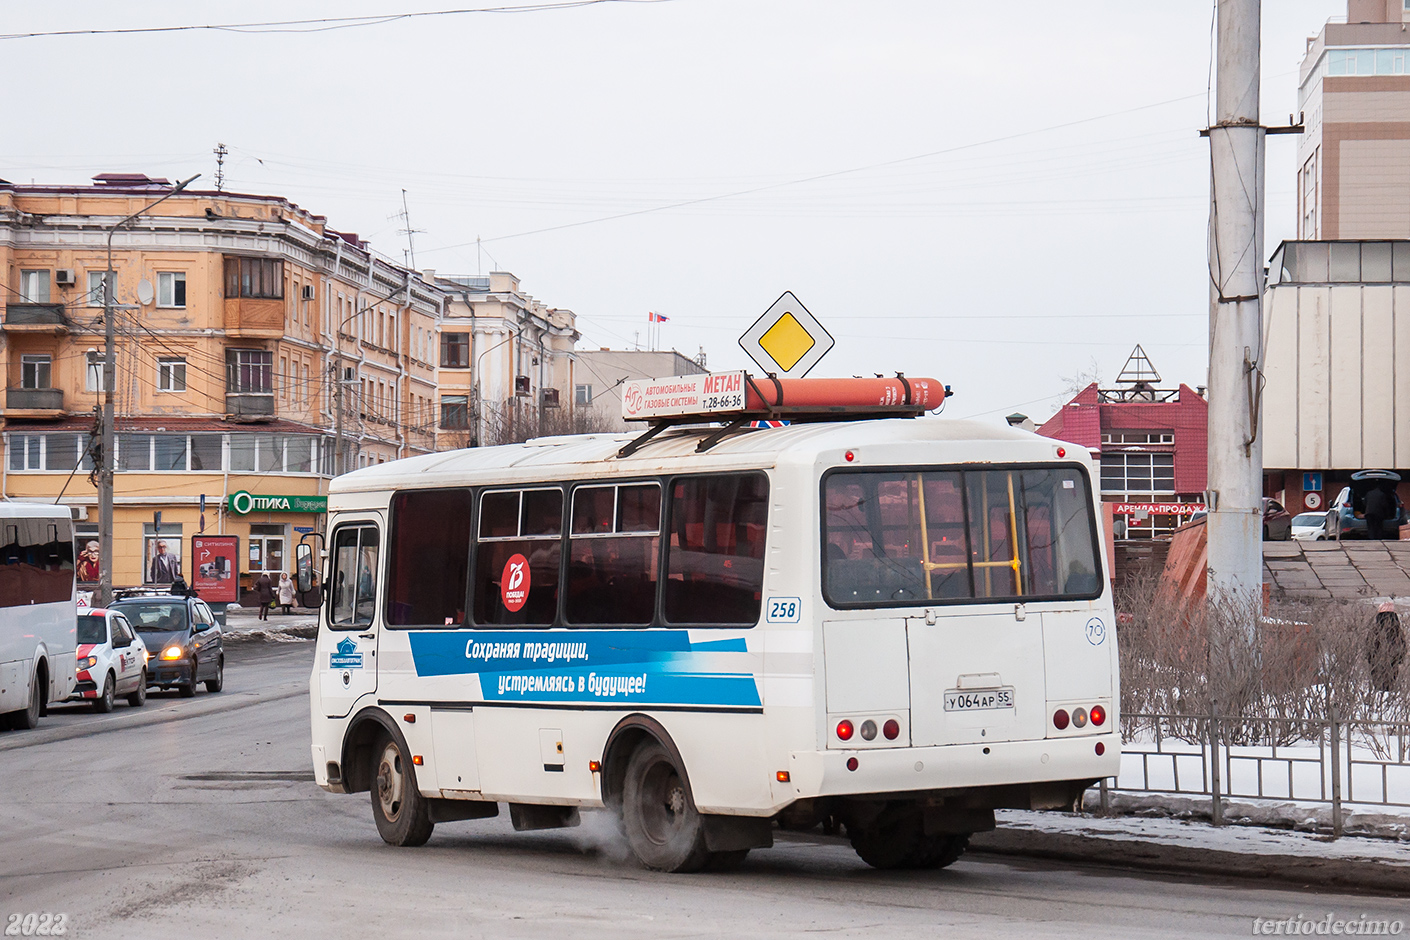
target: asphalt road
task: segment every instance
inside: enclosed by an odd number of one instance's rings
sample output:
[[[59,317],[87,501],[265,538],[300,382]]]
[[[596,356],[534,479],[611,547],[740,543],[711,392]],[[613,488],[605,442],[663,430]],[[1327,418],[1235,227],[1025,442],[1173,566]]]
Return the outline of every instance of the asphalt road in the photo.
[[[671,937],[789,937],[810,933],[841,937],[1101,938],[1250,936],[1255,918],[1410,919],[1410,904],[1403,900],[1272,889],[1257,884],[1135,875],[1110,868],[970,855],[943,872],[887,873],[867,869],[846,845],[823,838],[791,838],[751,855],[735,873],[670,876],[644,871],[629,860],[601,815],[587,815],[580,829],[514,834],[507,818],[440,825],[427,847],[397,850],[380,842],[366,795],[334,796],[314,788],[309,764],[306,690],[312,643],[235,647],[227,655],[226,692],[183,699],[154,696],[142,710],[120,704],[111,716],[96,716],[82,709],[56,709],[36,731],[0,733],[0,919],[27,913],[65,913],[68,937],[586,937],[619,939]]]

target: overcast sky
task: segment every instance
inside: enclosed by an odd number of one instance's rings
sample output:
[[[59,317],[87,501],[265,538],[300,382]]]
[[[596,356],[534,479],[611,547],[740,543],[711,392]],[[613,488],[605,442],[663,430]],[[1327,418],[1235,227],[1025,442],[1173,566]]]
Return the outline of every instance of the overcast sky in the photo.
[[[792,290],[839,340],[812,375],[891,373],[932,376],[955,387],[945,414],[998,419],[1015,409],[1045,419],[1069,378],[1095,365],[1108,383],[1139,341],[1169,384],[1206,382],[1208,144],[1196,134],[1206,124],[1212,2],[861,0],[666,0],[540,12],[439,16],[303,34],[199,31],[0,40],[7,73],[23,92],[0,131],[0,176],[16,182],[79,183],[104,170],[212,180],[216,142],[228,145],[227,190],[282,195],[403,259],[402,188],[407,190],[418,267],[449,274],[512,270],[535,297],[576,312],[585,347],[644,344],[649,310],[667,315],[661,344],[692,355],[703,345],[712,369],[751,367],[736,339],[784,290]],[[0,1],[4,32],[243,22],[436,10],[450,3],[374,0],[205,2]],[[1278,0],[1263,5],[1263,122],[1284,123],[1296,106],[1297,69],[1308,37],[1346,10],[1344,0]],[[1269,138],[1266,255],[1294,233],[1295,137]]]

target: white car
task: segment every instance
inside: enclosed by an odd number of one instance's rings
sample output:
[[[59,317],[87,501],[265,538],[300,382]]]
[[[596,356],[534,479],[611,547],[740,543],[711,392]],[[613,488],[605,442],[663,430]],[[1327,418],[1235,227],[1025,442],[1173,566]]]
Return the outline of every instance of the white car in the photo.
[[[1291,538],[1295,540],[1318,541],[1327,539],[1327,512],[1309,512],[1299,514],[1293,518],[1291,526]]]
[[[140,707],[146,703],[149,653],[143,641],[122,613],[112,610],[97,608],[82,611],[77,618],[77,682],[69,701],[91,701],[95,712],[104,713],[112,711],[116,697],[123,694],[131,707]]]

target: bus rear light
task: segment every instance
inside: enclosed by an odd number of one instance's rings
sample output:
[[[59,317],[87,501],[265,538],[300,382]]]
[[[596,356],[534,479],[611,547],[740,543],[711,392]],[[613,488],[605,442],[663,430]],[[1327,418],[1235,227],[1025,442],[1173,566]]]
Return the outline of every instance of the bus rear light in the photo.
[[[1106,715],[1105,710],[1101,705],[1097,705],[1090,708],[1089,717],[1093,726],[1101,726],[1105,723]]]
[[[1071,717],[1072,723],[1075,728],[1082,728],[1086,726],[1088,718],[1086,710],[1080,707],[1073,710]]]
[[[1104,743],[1099,741],[1095,745],[1094,749],[1097,756],[1101,756],[1105,753],[1105,748]]]
[[[849,757],[846,763],[846,766],[849,771],[857,771],[859,764],[857,757]]]
[[[598,773],[601,769],[601,765],[599,761],[591,760],[588,763],[590,773]]]
[[[867,741],[875,740],[878,730],[876,723],[869,719],[864,721],[860,727],[860,734],[863,739]]]
[[[839,739],[845,741],[849,740],[853,737],[854,731],[854,727],[851,721],[844,719],[837,724],[836,729],[836,734]]]
[[[1066,710],[1062,709],[1058,709],[1053,716],[1053,724],[1059,730],[1064,730],[1068,727],[1070,719]]]
[[[847,462],[852,462],[855,460],[855,456],[854,452],[849,450],[845,452],[844,457]]]
[[[781,783],[786,783],[790,782],[791,778],[790,772],[785,770],[776,771],[776,780]]]
[[[883,726],[883,734],[889,740],[894,740],[898,737],[900,729],[899,723],[894,719],[888,719]]]

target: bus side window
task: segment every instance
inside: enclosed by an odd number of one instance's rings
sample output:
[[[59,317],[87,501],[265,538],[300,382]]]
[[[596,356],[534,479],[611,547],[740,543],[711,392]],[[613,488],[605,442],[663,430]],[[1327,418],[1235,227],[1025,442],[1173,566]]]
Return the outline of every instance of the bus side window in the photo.
[[[678,478],[672,482],[670,517],[671,538],[668,549],[664,605],[667,622],[754,625],[759,619],[762,602],[763,562],[768,511],[768,479],[761,473]]]
[[[334,534],[333,545],[334,562],[330,597],[330,627],[349,629],[372,624],[375,600],[379,541],[377,529],[370,525],[342,526]]]
[[[386,617],[388,625],[460,626],[465,618],[471,523],[473,500],[469,489],[407,491],[396,494],[392,502]]]
[[[520,625],[547,626],[553,624],[557,614],[563,507],[562,489],[553,488],[488,492],[481,495],[479,532],[476,551],[473,596],[475,623],[482,625]]]
[[[569,623],[633,626],[648,626],[654,619],[659,558],[660,485],[652,483],[578,487],[574,489],[566,617]]]

